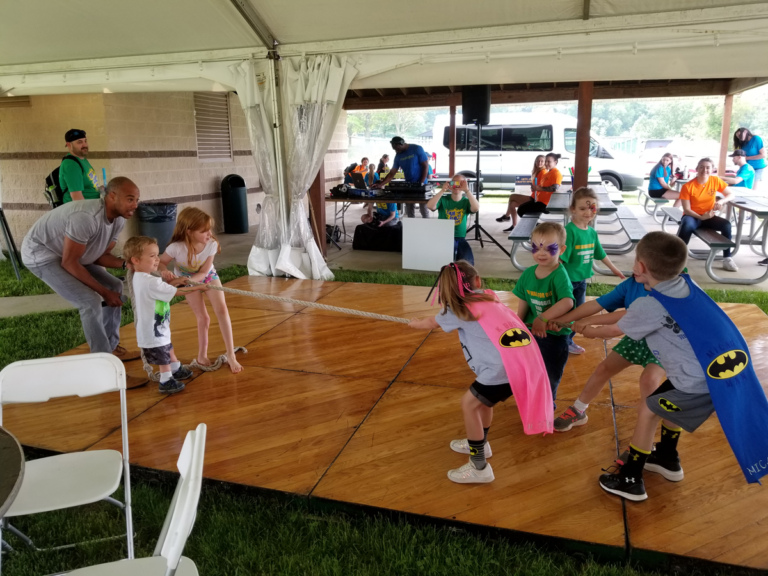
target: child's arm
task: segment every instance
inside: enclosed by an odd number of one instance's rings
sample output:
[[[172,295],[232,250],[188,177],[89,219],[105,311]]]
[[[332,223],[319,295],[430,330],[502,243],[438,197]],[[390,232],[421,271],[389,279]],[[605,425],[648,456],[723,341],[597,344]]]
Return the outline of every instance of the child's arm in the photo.
[[[573,323],[571,327],[575,332],[582,333],[587,326],[602,326],[611,324],[615,324],[626,314],[626,310],[619,310],[611,313],[595,315]]]
[[[596,300],[585,302],[585,303],[560,317],[554,318],[550,318],[549,321],[560,324],[565,325],[580,319],[597,314],[604,309]]]
[[[410,321],[408,325],[410,328],[417,329],[424,329],[429,330],[439,328],[439,325],[434,316],[429,317],[415,318]]]
[[[623,333],[616,323],[611,325],[601,326],[587,326],[581,333],[582,335],[589,338],[604,339],[612,338],[618,336],[622,336]]]
[[[185,286],[186,282],[190,281],[192,278],[182,277],[174,277],[169,281],[165,281],[169,284],[177,288],[176,295],[183,295],[190,292],[199,291],[207,291],[208,289],[207,285],[193,286]]]
[[[213,266],[213,262],[214,256],[210,255],[201,266],[197,272],[190,277],[190,279],[196,282],[202,282],[210,271]]]
[[[614,275],[622,279],[626,279],[625,275],[611,262],[610,258],[606,256],[606,257],[601,260],[611,271]]]
[[[385,220],[381,220],[377,226],[382,227],[395,218],[395,211],[390,211],[389,214],[388,218]]]
[[[571,298],[563,298],[557,302],[545,311],[546,315],[551,315],[556,317],[561,316],[572,309],[574,300]],[[534,321],[531,328],[535,336],[542,337],[546,337],[547,326],[549,319],[545,318],[541,315],[538,315]]]
[[[160,261],[158,269],[164,281],[169,282],[176,277],[167,267],[173,260],[173,257],[172,257],[166,253],[164,253],[159,256]]]

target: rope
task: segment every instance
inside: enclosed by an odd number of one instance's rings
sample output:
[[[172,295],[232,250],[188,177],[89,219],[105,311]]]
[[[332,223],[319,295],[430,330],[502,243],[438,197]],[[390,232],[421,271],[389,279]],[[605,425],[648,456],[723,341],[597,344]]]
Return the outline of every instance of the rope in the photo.
[[[209,366],[204,366],[198,363],[196,358],[192,360],[189,364],[183,364],[187,369],[196,368],[204,372],[210,372],[215,371],[221,368],[223,364],[228,363],[227,355],[222,354]],[[147,361],[143,349],[139,348],[143,364],[143,368],[152,382],[160,382],[160,373],[154,371],[152,367]],[[136,318],[135,299],[133,288],[133,271],[128,268],[126,276],[126,282],[128,289],[131,302],[131,307]],[[237,347],[233,350],[236,354],[238,352],[247,353],[247,349],[243,347]]]
[[[304,301],[278,296],[242,290],[220,286],[215,286],[191,281],[187,283],[194,286],[206,286],[210,289],[217,290],[227,293],[255,298],[268,300],[292,304],[314,308],[373,319],[408,324],[411,320],[404,318],[391,316],[322,304],[315,302]]]

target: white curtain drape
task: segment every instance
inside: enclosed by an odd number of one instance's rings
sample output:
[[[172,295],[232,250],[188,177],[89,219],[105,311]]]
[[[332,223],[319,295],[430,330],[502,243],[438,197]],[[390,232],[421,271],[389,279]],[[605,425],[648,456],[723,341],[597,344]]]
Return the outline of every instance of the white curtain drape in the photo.
[[[334,277],[327,266],[314,238],[308,217],[305,198],[310,187],[323,162],[341,111],[346,92],[357,71],[346,58],[328,55],[307,56],[281,60],[281,74],[282,106],[286,155],[288,194],[290,201],[290,215],[287,241],[281,247],[277,268],[294,277],[330,280]]]
[[[250,138],[253,157],[260,183],[265,195],[260,222],[248,261],[248,267],[250,275],[279,275],[276,264],[285,231],[282,223],[281,210],[285,204],[281,196],[277,181],[277,170],[274,141],[272,130],[274,79],[270,79],[270,65],[266,60],[249,60],[232,67],[239,100],[244,111]]]
[[[327,266],[316,243],[309,223],[305,199],[310,186],[322,164],[341,111],[346,92],[357,71],[346,58],[328,55],[318,55],[279,60],[281,81],[278,95],[274,93],[275,84],[270,61],[247,61],[232,67],[238,95],[246,116],[255,163],[265,198],[261,220],[248,262],[249,274],[254,275],[287,275],[304,279],[333,279],[333,275]],[[284,140],[286,156],[286,190],[280,190],[278,173],[281,151],[274,141],[279,137]],[[277,120],[275,109],[278,97],[282,108],[282,132],[278,135],[272,130]],[[289,218],[285,219],[281,211],[289,208]]]

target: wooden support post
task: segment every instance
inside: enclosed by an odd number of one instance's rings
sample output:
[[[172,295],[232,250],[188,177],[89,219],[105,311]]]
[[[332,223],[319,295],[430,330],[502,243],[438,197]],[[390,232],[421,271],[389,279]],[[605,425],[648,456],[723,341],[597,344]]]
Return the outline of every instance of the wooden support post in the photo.
[[[451,105],[450,108],[449,142],[449,162],[448,177],[452,177],[455,172],[456,135],[456,105]]]
[[[573,188],[574,190],[587,185],[588,180],[590,137],[591,119],[593,95],[593,82],[580,82],[578,92],[578,102],[577,121],[576,142],[574,166],[574,173]],[[567,173],[563,177],[568,178]]]
[[[720,143],[720,152],[718,160],[718,176],[722,177],[725,173],[726,165],[726,160],[729,142],[731,137],[730,127],[731,123],[733,103],[733,94],[728,94],[725,96]]]
[[[327,256],[326,231],[325,189],[325,178],[324,165],[321,164],[319,171],[309,189],[310,215],[310,223],[317,244],[324,258]]]

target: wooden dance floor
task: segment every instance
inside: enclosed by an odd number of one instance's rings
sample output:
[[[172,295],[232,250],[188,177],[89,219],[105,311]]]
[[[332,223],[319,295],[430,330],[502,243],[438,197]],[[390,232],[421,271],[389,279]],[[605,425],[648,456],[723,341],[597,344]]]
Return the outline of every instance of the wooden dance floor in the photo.
[[[235,376],[226,368],[197,376],[182,393],[165,398],[153,385],[129,391],[131,462],[143,466],[172,471],[186,431],[203,421],[209,426],[204,476],[217,480],[615,548],[618,553],[652,551],[754,568],[768,568],[768,487],[747,484],[714,416],[693,435],[684,434],[679,447],[686,479],[675,484],[654,473],[646,473],[647,502],[627,503],[601,490],[596,478],[628,443],[633,429],[639,367],[621,373],[589,408],[589,424],[562,434],[525,437],[513,399],[497,407],[490,435],[495,482],[485,485],[456,485],[447,480],[446,471],[464,464],[467,457],[450,451],[449,441],[464,436],[459,399],[474,378],[463,358],[456,333],[414,331],[404,325],[246,297],[226,295],[237,344],[249,349],[240,359],[246,370]],[[58,400],[39,406],[8,406],[3,423],[26,445],[61,451],[120,447],[119,404],[111,395],[95,398]],[[437,313],[425,300],[427,288],[245,277],[228,284],[232,287],[407,318]],[[768,318],[754,305],[724,304],[725,309],[747,338],[757,373],[768,388]],[[588,353],[570,357],[558,395],[558,411],[572,404],[592,370],[614,343],[581,339]],[[191,309],[183,302],[172,307],[173,343],[181,360],[190,361],[196,353],[196,325]],[[211,358],[224,351],[218,327],[211,310]],[[135,348],[134,326],[122,328],[123,344]],[[499,293],[502,300],[516,310],[516,300],[511,293]],[[128,365],[129,374],[141,373],[140,360]],[[87,352],[85,345],[70,353]]]

